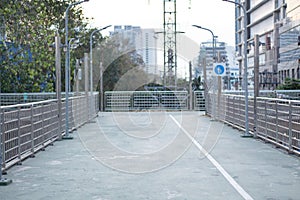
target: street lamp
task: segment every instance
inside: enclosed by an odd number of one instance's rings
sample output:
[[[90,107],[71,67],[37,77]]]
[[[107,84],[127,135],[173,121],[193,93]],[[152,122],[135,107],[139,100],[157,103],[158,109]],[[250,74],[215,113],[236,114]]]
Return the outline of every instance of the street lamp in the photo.
[[[71,38],[68,45],[69,51],[71,51],[72,47],[72,43],[78,38]],[[69,84],[68,91],[71,92],[71,81],[69,77],[69,82],[68,86]],[[70,63],[70,54],[69,56],[69,65]],[[70,71],[68,72],[70,73]],[[70,74],[69,75],[70,78]]]
[[[213,63],[216,56],[215,55],[215,45],[216,47],[215,40],[216,36],[214,35],[213,31],[210,30],[210,29],[202,27],[203,26],[195,25],[191,25],[197,28],[202,29],[208,31],[212,34],[212,41],[213,57]],[[205,99],[207,96],[207,83],[206,70],[206,66],[204,66],[205,68],[203,69],[204,73],[204,85]],[[206,107],[206,111],[207,109],[207,101],[205,101],[206,105],[205,105]]]
[[[244,63],[244,81],[245,99],[245,132],[243,136],[246,137],[252,136],[249,133],[249,127],[248,120],[249,122],[248,111],[248,79],[247,75],[248,71],[247,60],[247,14],[245,6],[240,3],[234,1],[226,0],[221,0],[223,1],[235,4],[242,8],[244,16],[244,36],[243,40],[244,39],[243,43],[244,43],[243,51],[244,57],[243,61]]]
[[[69,82],[70,76],[69,72],[70,54],[70,49],[68,39],[68,14],[71,7],[82,3],[84,2],[88,2],[90,0],[82,0],[82,1],[71,3],[73,4],[69,4],[65,12],[65,44],[67,49],[65,59],[65,106],[66,104],[65,113],[65,124],[66,122],[65,129],[65,134],[64,138],[66,139],[70,139],[73,138],[69,136],[69,124],[68,126],[69,120],[68,110],[69,92]]]
[[[197,28],[202,29],[208,31],[212,34],[212,41],[213,55],[213,59],[215,59],[215,40],[216,36],[214,34],[210,29],[202,27],[202,26],[195,25],[191,25]]]
[[[91,106],[90,104],[91,111],[92,113],[92,106],[93,108],[92,102],[93,86],[93,60],[92,49],[92,45],[93,35],[96,33],[106,29],[112,26],[110,25],[104,27],[103,28],[94,30],[90,35],[90,85],[91,101]],[[102,79],[101,73],[100,76]],[[102,90],[101,87],[100,90]],[[102,105],[102,102],[101,103]]]

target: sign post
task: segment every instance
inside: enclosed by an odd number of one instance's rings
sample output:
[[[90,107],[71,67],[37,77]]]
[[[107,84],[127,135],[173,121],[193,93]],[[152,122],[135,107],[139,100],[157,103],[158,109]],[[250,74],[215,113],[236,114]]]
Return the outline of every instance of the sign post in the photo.
[[[225,63],[215,63],[213,69],[213,73],[216,77],[217,75],[218,85],[217,102],[218,108],[217,113],[217,117],[219,120],[220,116],[221,110],[220,111],[221,105],[221,97],[222,83],[221,78],[226,75],[226,67]],[[220,52],[218,52],[218,61],[220,61]]]

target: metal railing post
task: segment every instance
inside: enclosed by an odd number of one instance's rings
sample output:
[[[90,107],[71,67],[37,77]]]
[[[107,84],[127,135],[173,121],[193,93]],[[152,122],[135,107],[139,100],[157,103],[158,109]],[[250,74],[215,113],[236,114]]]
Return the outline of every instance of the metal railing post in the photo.
[[[61,140],[62,138],[62,109],[61,90],[61,40],[59,35],[57,34],[55,38],[55,56],[56,62],[55,60],[56,72],[56,89],[57,107],[58,111],[57,109],[58,131],[58,140]]]
[[[21,137],[20,124],[21,126],[20,117],[20,106],[18,106],[18,157],[19,161],[18,164],[21,164]]]
[[[44,110],[45,108],[43,103],[42,105],[42,111],[41,115],[42,119],[42,135],[43,141],[42,142],[42,146],[41,150],[44,151],[45,149],[45,144],[46,138],[45,133],[44,129],[45,131],[44,126],[45,126],[44,123]]]
[[[31,153],[34,154],[34,129],[33,114],[33,104],[31,104],[30,110],[31,114],[30,112],[31,117],[30,115],[31,127]]]
[[[0,84],[0,186],[5,186],[13,182],[11,181],[13,180],[4,178],[3,179],[2,174],[3,174],[2,167],[5,167],[5,141],[4,132],[5,132],[3,128],[2,128],[4,124],[4,112],[2,111],[1,104],[1,82]]]
[[[267,100],[263,101],[265,102],[265,107],[264,105],[265,110],[265,114],[264,118],[265,122],[265,129],[264,127],[265,131],[265,136],[267,139]]]
[[[90,118],[90,114],[89,99],[88,91],[89,87],[89,81],[88,76],[89,78],[88,74],[89,76],[88,65],[88,53],[84,53],[84,66],[85,82],[85,91],[86,103],[86,107],[88,112],[87,113],[87,120],[91,119]]]
[[[289,136],[288,150],[290,154],[292,151],[292,103],[293,102],[289,101],[289,124],[288,129],[289,127],[288,135],[289,133],[288,138]]]
[[[279,143],[278,138],[278,100],[274,101],[276,102],[275,105],[276,119],[276,143],[278,144]]]

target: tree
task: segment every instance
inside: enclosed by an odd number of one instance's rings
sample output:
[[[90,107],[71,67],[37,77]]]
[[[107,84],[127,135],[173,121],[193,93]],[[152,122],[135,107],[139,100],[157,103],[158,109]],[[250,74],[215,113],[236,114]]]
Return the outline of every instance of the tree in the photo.
[[[300,80],[298,79],[296,79],[286,78],[283,84],[279,85],[277,89],[280,90],[296,90],[300,89]]]
[[[54,37],[57,31],[62,37],[64,34],[64,16],[67,5],[76,1],[72,0],[46,0],[42,1],[38,0],[24,0],[20,1],[12,0],[1,0],[0,12],[3,18],[6,35],[6,40],[0,44],[1,57],[0,64],[2,88],[2,92],[29,92],[54,91],[55,73],[55,60],[53,52],[48,51],[49,47],[54,41]],[[82,37],[87,31],[87,24],[84,20],[82,10],[77,6],[69,11],[69,34],[70,38],[77,37]],[[87,49],[85,43],[80,43],[78,47],[78,56]],[[7,48],[7,42],[11,43],[11,48]]]
[[[144,64],[142,57],[137,53],[134,46],[131,45],[129,40],[118,35],[114,35],[109,38],[104,38],[103,40],[99,40],[101,44],[95,47],[93,57],[93,62],[94,66],[100,66],[100,62],[102,62],[103,70],[103,81],[104,91],[123,90],[135,90],[139,83],[148,79],[148,77],[142,68],[143,68]],[[99,82],[99,68],[95,67],[93,72],[94,76],[94,85],[97,85]]]

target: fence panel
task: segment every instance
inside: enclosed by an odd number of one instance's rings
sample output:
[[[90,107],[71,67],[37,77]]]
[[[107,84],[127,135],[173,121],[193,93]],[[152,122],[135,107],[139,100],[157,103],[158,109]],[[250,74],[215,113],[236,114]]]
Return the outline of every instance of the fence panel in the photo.
[[[65,105],[62,101],[62,109],[61,118],[62,132],[59,133],[58,103],[56,99],[54,100],[50,100],[39,102],[6,106],[2,106],[0,112],[1,134],[0,134],[2,145],[1,154],[2,152],[2,162],[0,165],[4,170],[21,161],[27,157],[44,148],[58,139],[58,136],[64,134],[64,127]],[[69,114],[70,117],[69,122],[69,126],[70,130],[77,128],[92,118],[97,114],[99,105],[97,92],[92,96],[81,96],[71,97],[69,100],[69,107],[70,105]],[[94,105],[90,107],[94,109],[89,116],[86,111],[88,106],[87,98],[92,98],[96,101],[91,101]]]
[[[185,91],[114,91],[112,92],[105,92],[105,111],[124,111],[149,110],[188,110],[188,93]]]
[[[249,110],[248,115],[249,131],[253,134],[256,130],[256,135],[260,138],[276,145],[296,154],[300,154],[300,101],[296,100],[278,99],[274,98],[260,97],[256,97],[256,107],[254,107],[254,98],[249,96],[248,108]],[[238,95],[222,94],[221,103],[219,110],[215,108],[214,109],[219,111],[221,113],[213,113],[213,106],[217,106],[213,100],[217,96],[213,94],[209,94],[208,101],[209,114],[218,119],[239,128],[244,129],[245,125],[245,100],[244,96]],[[256,116],[254,116],[254,109],[256,109]]]
[[[197,111],[204,111],[206,110],[206,106],[204,94],[204,91],[194,91],[194,110]]]

